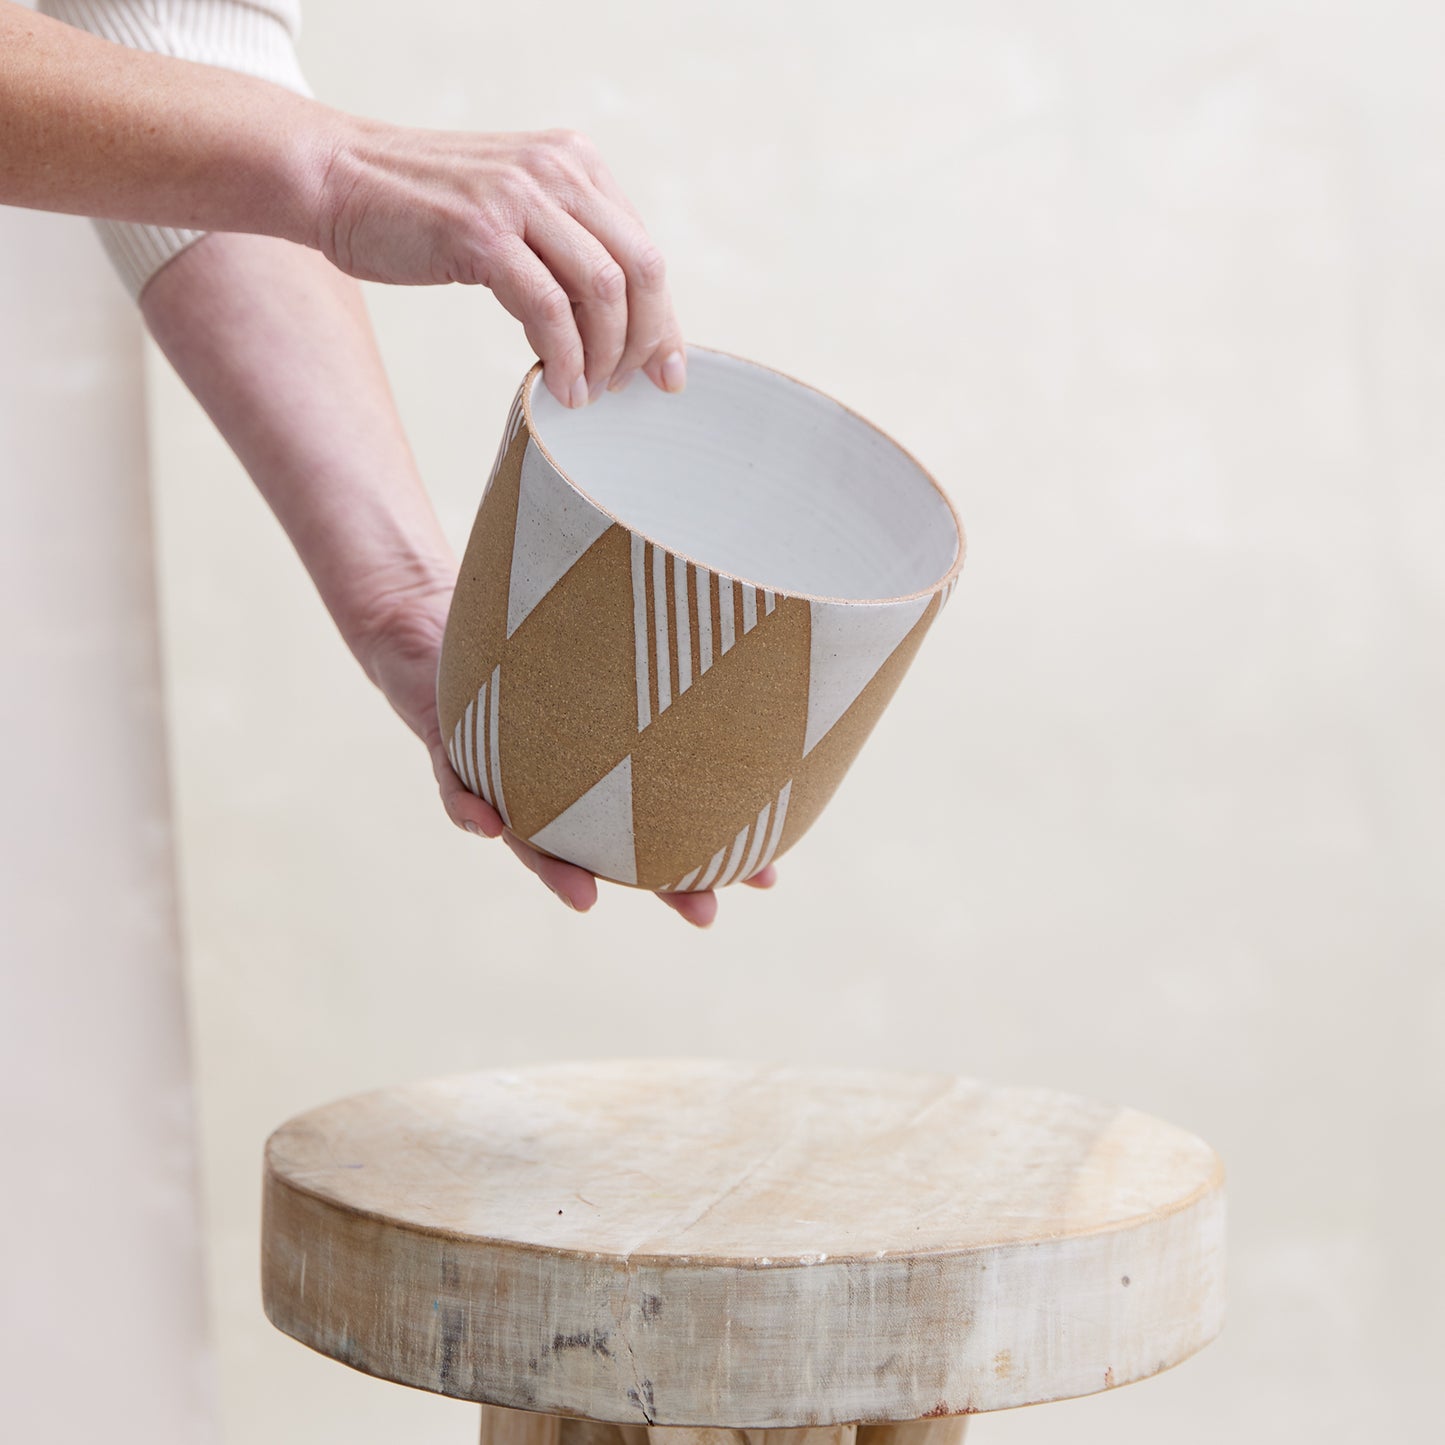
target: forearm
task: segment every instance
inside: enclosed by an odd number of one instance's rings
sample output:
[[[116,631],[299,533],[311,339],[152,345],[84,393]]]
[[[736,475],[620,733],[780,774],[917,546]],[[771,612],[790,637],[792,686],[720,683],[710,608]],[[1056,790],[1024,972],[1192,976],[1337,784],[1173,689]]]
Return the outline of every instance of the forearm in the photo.
[[[158,342],[232,447],[288,532],[348,644],[399,715],[426,745],[446,812],[457,826],[493,839],[503,832],[504,818],[457,777],[440,730],[436,701],[437,669],[456,564],[420,483],[382,368],[358,286],[313,252],[267,237],[211,234],[159,271],[142,298],[142,310]],[[570,908],[586,912],[597,900],[596,880],[582,868],[538,852],[509,832],[506,845]],[[662,901],[698,927],[712,922],[717,902],[711,893],[663,893]],[[771,867],[750,881],[763,888],[774,880]]]
[[[269,234],[315,246],[321,187],[344,124],[339,113],[275,85],[230,71],[127,48],[0,0],[0,203],[184,228]]]
[[[370,674],[372,649],[393,608],[419,594],[451,588],[457,566],[423,488],[398,417],[358,286],[313,252],[268,237],[212,234],[159,272],[141,300],[147,324],[176,370],[218,427],[285,528],[346,641]]]
[[[0,0],[0,202],[87,214],[111,223],[144,222],[165,229],[164,244],[117,239],[111,253],[137,293],[200,231],[265,234],[312,246],[350,275],[397,284],[480,283],[522,324],[543,365],[543,382],[562,405],[583,406],[606,386],[621,387],[639,370],[666,392],[682,391],[687,373],[683,340],[668,292],[663,258],[591,141],[574,131],[476,134],[416,130],[345,115],[280,87],[230,71],[115,45]],[[100,0],[49,0],[82,22],[97,22]],[[118,33],[164,27],[161,8],[145,5]],[[269,7],[232,0],[239,17]]]

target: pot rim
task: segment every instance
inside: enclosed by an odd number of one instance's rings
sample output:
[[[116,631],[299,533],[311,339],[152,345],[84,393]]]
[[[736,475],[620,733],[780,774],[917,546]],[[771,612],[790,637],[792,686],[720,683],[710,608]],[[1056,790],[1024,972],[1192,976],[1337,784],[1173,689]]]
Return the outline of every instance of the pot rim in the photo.
[[[843,607],[873,607],[897,605],[941,593],[957,580],[967,554],[967,539],[963,522],[953,501],[932,472],[890,434],[829,393],[780,370],[723,349],[686,342],[686,350],[726,358],[790,382],[830,402],[876,434],[907,459],[931,485],[948,510],[957,534],[957,553],[951,566],[937,581],[910,593],[881,598],[842,598],[783,588],[721,569],[653,537],[622,519],[611,509],[600,502],[571,476],[542,440],[532,413],[532,393],[544,366],[540,359],[528,370],[521,384],[522,409],[529,437],[555,471],[574,492],[630,534],[694,566],[775,595]]]

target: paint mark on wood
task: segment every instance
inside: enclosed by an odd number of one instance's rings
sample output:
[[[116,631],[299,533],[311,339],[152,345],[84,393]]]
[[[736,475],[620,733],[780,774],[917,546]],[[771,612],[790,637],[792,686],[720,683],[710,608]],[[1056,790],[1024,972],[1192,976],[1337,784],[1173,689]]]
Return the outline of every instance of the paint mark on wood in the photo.
[[[650,1379],[641,1380],[639,1388],[628,1388],[627,1397],[643,1414],[649,1425],[655,1424],[655,1403],[652,1383]]]
[[[596,1330],[568,1334],[554,1333],[549,1352],[559,1353],[565,1350],[578,1349],[585,1349],[604,1358],[612,1359],[612,1354],[607,1344],[611,1332]]]

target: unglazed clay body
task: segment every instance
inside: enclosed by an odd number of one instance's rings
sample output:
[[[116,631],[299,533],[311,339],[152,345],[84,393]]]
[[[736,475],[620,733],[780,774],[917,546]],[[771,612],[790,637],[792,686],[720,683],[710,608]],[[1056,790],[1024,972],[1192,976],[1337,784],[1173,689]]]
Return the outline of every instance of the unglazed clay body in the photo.
[[[963,530],[947,497],[918,463],[882,433],[832,399],[777,372],[720,352],[691,347],[687,391],[669,396],[641,382],[575,412],[556,404],[533,367],[516,396],[465,556],[449,618],[439,674],[438,709],[454,769],[533,846],[621,883],[658,890],[702,890],[749,878],[799,839],[830,797],[955,587],[964,552]]]

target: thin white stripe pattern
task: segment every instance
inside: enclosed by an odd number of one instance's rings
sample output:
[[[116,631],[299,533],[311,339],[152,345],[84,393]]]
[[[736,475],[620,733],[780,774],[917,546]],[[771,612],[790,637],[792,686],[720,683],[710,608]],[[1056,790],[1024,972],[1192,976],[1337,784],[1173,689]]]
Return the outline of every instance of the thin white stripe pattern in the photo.
[[[737,879],[749,879],[768,865],[777,850],[782,834],[792,787],[791,778],[782,788],[775,802],[766,802],[754,821],[744,826],[732,840],[717,851],[705,869],[696,868],[662,891],[703,891],[711,887],[723,887]]]
[[[494,481],[509,450],[522,424],[524,416],[522,389],[519,389],[510,407],[503,433],[488,479],[488,488]]]
[[[510,825],[500,770],[500,665],[497,665],[457,723],[447,749],[449,760],[454,771],[469,790],[496,808],[504,823]]]
[[[743,852],[752,825],[750,823],[740,830],[733,842],[729,857],[716,881],[715,886],[722,887],[731,882],[741,864]]]
[[[767,866],[771,861],[778,847],[782,834],[792,787],[791,778],[781,789],[773,815],[772,823],[767,842],[757,864],[758,871]]]
[[[464,772],[461,764],[463,720],[459,718],[448,746],[448,756],[454,773],[465,782]]]
[[[762,810],[753,829],[753,834],[748,853],[742,865],[741,876],[745,878],[750,877],[756,872],[759,858],[764,844],[765,831],[770,817],[772,805],[770,801]]]
[[[727,850],[725,844],[712,858],[704,874],[697,884],[698,892],[710,888],[720,868]]]
[[[735,627],[732,579],[719,575],[719,644],[720,652],[725,653],[734,645],[734,631]]]
[[[956,577],[945,585],[940,594],[940,605],[939,609],[940,613],[949,602],[956,588],[959,579]]]
[[[474,784],[473,791],[478,793],[490,804],[493,800],[486,769],[487,755],[484,730],[488,707],[488,689],[485,683],[477,694],[473,719],[469,727],[466,741],[469,770]]]
[[[692,685],[691,627],[689,617],[688,590],[688,566],[682,558],[674,556],[672,560],[676,633],[677,642],[678,688],[679,695]]]
[[[510,825],[510,819],[506,805],[500,767],[499,725],[500,667],[499,663],[494,668],[491,678],[491,693],[488,728],[489,734],[489,753],[493,796],[491,800],[505,825]]]
[[[633,594],[634,641],[638,731],[644,730],[651,721],[649,648],[649,633],[646,600],[646,541],[634,532],[631,537],[631,567]]]
[[[461,776],[468,789],[475,794],[480,793],[472,769],[472,738],[474,734],[474,721],[475,701],[469,701],[464,713],[462,723],[462,756]]]
[[[656,655],[658,663],[656,671],[659,715],[671,704],[670,649],[668,643],[666,561],[666,553],[659,547],[653,546],[653,568],[654,610],[656,629]]]
[[[743,635],[778,608],[778,595],[717,574],[718,597],[714,607],[713,573],[651,543],[652,614],[649,619],[647,599],[648,543],[635,533],[631,540],[631,576],[633,595],[634,655],[638,730],[642,732],[736,644],[738,636],[734,605],[734,588],[740,593]],[[695,651],[691,632],[694,613],[698,627]],[[654,715],[652,701],[655,681],[657,702]],[[668,593],[672,596],[672,616],[669,620]],[[674,649],[676,657],[676,686],[673,682]]]
[[[757,621],[757,602],[756,589],[739,582],[742,596],[742,606],[743,628],[744,633],[751,631]]]

